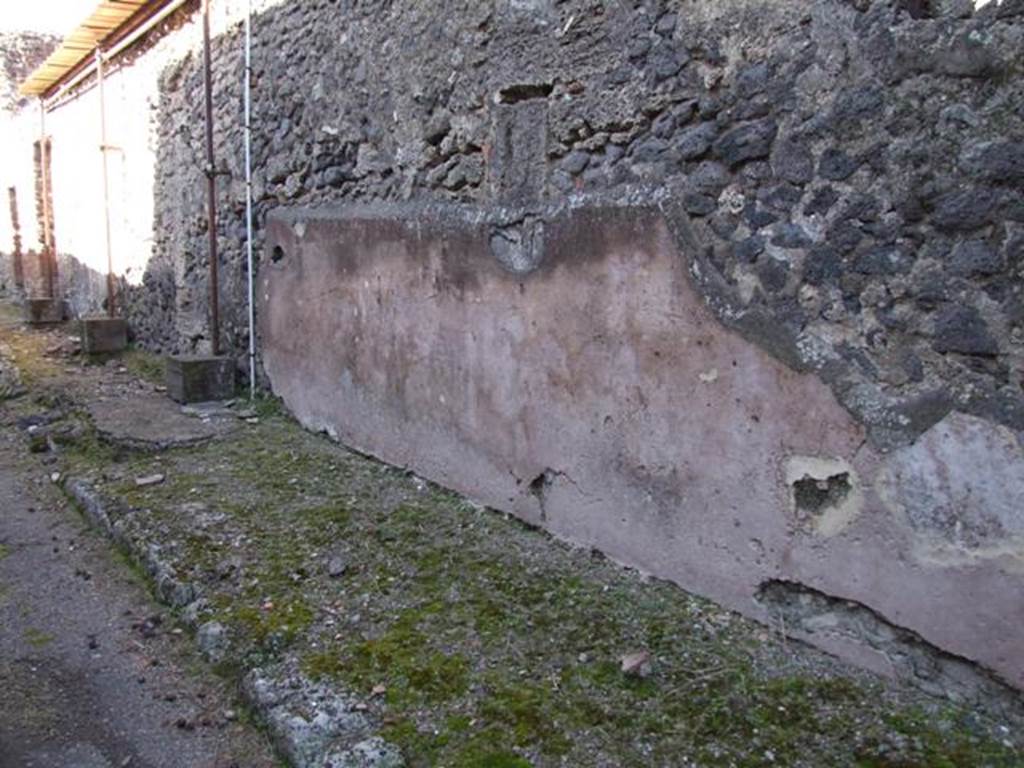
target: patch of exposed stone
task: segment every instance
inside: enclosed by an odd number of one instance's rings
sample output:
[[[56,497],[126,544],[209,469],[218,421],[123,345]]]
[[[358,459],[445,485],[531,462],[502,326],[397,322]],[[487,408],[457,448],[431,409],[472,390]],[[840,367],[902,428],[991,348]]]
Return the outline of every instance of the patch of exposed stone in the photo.
[[[125,408],[122,400],[116,398],[96,399],[88,404],[89,413],[99,436],[109,444],[131,450],[154,451],[199,444],[214,439],[227,437],[238,427],[241,419],[252,417],[252,413],[244,408],[233,409],[221,403],[179,406],[160,393],[137,394],[132,408]]]
[[[401,768],[405,763],[398,751],[382,739],[372,735],[372,729],[356,698],[339,693],[336,686],[315,683],[300,672],[295,664],[286,663],[270,668],[253,670],[246,676],[243,687],[246,698],[262,715],[276,744],[296,768]]]
[[[894,624],[863,604],[829,595],[797,583],[780,580],[773,580],[760,586],[756,598],[791,629],[810,636],[821,635],[848,639],[875,649],[889,661],[895,674],[932,693],[946,696],[958,701],[984,700],[1010,717],[1020,717],[1024,712],[1019,693],[990,673],[969,660],[958,657],[932,645],[912,631]]]

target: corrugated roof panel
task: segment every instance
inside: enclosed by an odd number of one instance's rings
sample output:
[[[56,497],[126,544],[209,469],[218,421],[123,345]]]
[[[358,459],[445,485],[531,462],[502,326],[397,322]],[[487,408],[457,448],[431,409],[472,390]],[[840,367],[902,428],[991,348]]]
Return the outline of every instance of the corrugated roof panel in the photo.
[[[114,34],[134,17],[145,10],[156,12],[170,0],[102,0],[88,18],[65,37],[61,44],[21,85],[19,89],[22,94],[28,96],[41,96],[59,83],[61,79],[94,53],[95,49]]]

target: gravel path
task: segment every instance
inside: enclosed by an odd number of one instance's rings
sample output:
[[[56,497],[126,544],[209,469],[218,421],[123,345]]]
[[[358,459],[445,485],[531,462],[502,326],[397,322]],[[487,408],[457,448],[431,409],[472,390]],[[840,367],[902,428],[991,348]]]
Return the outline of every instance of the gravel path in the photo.
[[[116,557],[108,542],[95,535],[50,482],[47,467],[25,456],[24,442],[7,423],[0,432],[0,692],[0,768],[152,768],[189,766],[193,768],[240,766],[256,768],[277,765],[260,732],[239,723],[236,706],[220,680],[209,678],[189,652],[189,642],[175,630],[172,619],[153,602],[132,570]]]

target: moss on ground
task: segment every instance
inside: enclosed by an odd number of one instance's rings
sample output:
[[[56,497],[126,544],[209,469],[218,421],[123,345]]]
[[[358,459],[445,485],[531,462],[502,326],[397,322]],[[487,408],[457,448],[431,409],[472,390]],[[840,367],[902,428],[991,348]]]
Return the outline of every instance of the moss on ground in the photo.
[[[35,649],[42,649],[54,641],[53,636],[43,631],[33,627],[29,627],[23,633],[25,641],[28,645]]]
[[[263,391],[258,391],[254,399],[249,403],[258,418],[267,418],[284,417],[286,412],[280,399],[273,395]]]
[[[993,738],[987,724],[968,709],[940,705],[801,649],[788,647],[769,631],[667,584],[643,579],[589,553],[569,549],[537,531],[304,432],[270,401],[258,405],[260,421],[229,441],[147,455],[113,452],[88,433],[67,448],[63,460],[73,472],[106,478],[102,488],[135,510],[129,518],[141,536],[160,542],[179,573],[200,585],[210,605],[208,617],[224,622],[241,642],[225,670],[229,674],[287,653],[298,655],[308,676],[337,682],[363,698],[387,738],[401,746],[410,765],[521,768],[525,766],[842,765],[872,767],[1022,765],[1021,752]],[[649,675],[624,674],[620,657],[638,650],[650,655]],[[167,478],[161,485],[137,488],[133,478],[158,472]],[[344,572],[328,573],[331,558],[343,560]]]
[[[14,362],[19,371],[22,383],[27,389],[31,390],[53,380],[61,371],[61,367],[57,360],[47,355],[38,338],[27,334],[4,333],[3,339],[9,348]]]
[[[132,345],[119,356],[122,363],[132,374],[141,379],[161,386],[165,381],[165,363],[163,357],[155,354],[136,346]]]

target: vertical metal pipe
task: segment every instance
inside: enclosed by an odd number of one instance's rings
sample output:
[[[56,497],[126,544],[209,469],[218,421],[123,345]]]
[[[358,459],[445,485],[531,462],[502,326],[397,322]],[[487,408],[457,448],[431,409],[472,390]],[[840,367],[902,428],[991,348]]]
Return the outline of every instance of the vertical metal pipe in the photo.
[[[252,194],[251,139],[251,0],[247,0],[245,23],[244,74],[244,143],[246,186],[246,229],[248,292],[249,356],[250,399],[255,399],[255,365],[254,286]]]
[[[52,240],[49,205],[49,155],[45,124],[45,102],[40,98],[40,132],[39,147],[40,155],[41,203],[43,218],[43,253],[41,258],[46,297],[55,299],[55,257],[52,251]]]
[[[98,47],[95,52],[95,63],[97,76],[100,122],[100,149],[102,161],[103,204],[104,208],[107,267],[107,296],[108,314],[111,318],[116,316],[115,297],[115,283],[112,256],[112,246],[107,153],[108,151],[106,130],[103,56]]]
[[[10,186],[8,190],[10,216],[13,234],[13,276],[16,289],[23,292],[25,287],[23,258],[22,257],[22,244],[18,212],[16,187]]]
[[[220,355],[219,322],[218,256],[217,251],[216,216],[216,186],[213,135],[212,77],[209,7],[211,0],[202,0],[203,20],[204,70],[205,109],[206,113],[206,153],[207,169],[209,254],[210,268],[211,339],[212,355]]]

